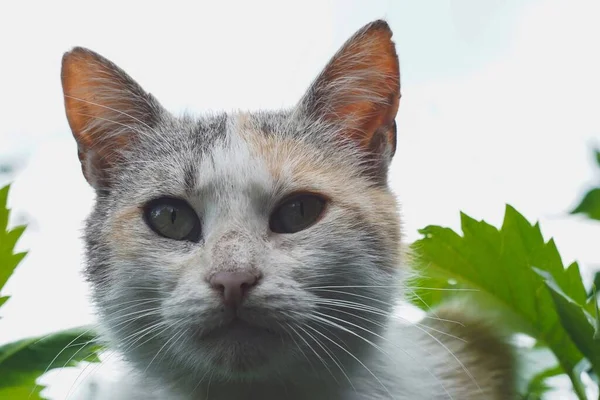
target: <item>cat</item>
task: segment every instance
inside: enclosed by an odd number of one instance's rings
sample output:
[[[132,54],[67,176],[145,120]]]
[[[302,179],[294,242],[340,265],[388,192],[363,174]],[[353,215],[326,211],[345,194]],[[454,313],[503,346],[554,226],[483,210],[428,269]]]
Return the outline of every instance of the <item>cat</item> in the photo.
[[[400,101],[399,63],[389,24],[377,19],[357,31],[332,58],[295,107],[283,111],[174,117],[118,66],[88,49],[77,47],[64,55],[61,74],[67,118],[77,144],[83,174],[96,193],[95,206],[85,226],[86,270],[104,337],[111,348],[123,355],[130,369],[108,398],[205,400],[514,399],[514,360],[511,348],[486,316],[478,317],[455,303],[435,310],[419,324],[403,323],[394,308],[403,297],[409,272],[404,264],[397,199],[388,186],[389,167],[396,150],[396,116]]]

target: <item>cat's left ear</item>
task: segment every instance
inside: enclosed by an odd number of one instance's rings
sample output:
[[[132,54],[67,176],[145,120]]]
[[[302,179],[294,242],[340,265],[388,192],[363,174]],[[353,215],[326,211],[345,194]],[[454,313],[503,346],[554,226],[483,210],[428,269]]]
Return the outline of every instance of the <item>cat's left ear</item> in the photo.
[[[400,91],[399,63],[390,27],[384,20],[377,20],[363,27],[348,40],[331,60],[315,81],[300,103],[301,110],[313,122],[324,123],[333,128],[336,134],[355,143],[365,158],[369,173],[379,179],[386,179],[387,170],[396,149],[396,129],[395,118],[399,107]]]
[[[120,155],[133,144],[141,132],[152,131],[157,122],[166,112],[154,97],[145,91],[127,74],[112,62],[92,51],[81,47],[77,47],[63,56],[61,74],[66,114],[70,127],[78,145],[78,153],[83,173],[88,182],[97,190],[109,189],[114,178],[114,171],[120,164]]]

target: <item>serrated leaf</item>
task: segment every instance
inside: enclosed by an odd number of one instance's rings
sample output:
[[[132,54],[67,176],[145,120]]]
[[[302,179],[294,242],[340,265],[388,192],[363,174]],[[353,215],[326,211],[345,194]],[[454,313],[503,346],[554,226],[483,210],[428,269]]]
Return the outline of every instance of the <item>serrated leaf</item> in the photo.
[[[416,256],[416,267],[419,277],[412,282],[413,303],[424,309],[423,303],[434,306],[451,297],[460,296],[469,296],[481,306],[491,309],[501,316],[503,324],[517,332],[528,334],[551,348],[565,371],[572,371],[583,356],[562,325],[552,298],[543,281],[530,267],[534,265],[550,274],[560,288],[572,298],[583,303],[587,297],[576,263],[565,269],[558,251],[553,241],[545,242],[539,226],[531,224],[511,206],[507,206],[502,228],[498,229],[482,221],[477,221],[466,215],[461,215],[462,236],[447,228],[429,226],[420,231],[425,237],[413,244],[412,248]],[[452,288],[463,289],[474,289],[475,293],[459,290],[447,290]]]
[[[0,252],[4,252],[8,251],[13,250],[18,240],[22,235],[25,230],[26,226],[19,226],[14,228],[9,231],[6,231],[2,237],[2,242],[0,242]]]
[[[38,338],[30,338],[7,344],[0,347],[0,396],[4,391],[14,391],[23,388],[27,390],[27,395],[36,388],[36,379],[43,374],[51,369],[74,366],[82,361],[95,362],[99,361],[98,356],[101,346],[96,340],[97,336],[93,330],[84,327],[64,331]]]
[[[24,226],[16,227],[7,232],[7,228],[10,212],[7,206],[7,202],[9,191],[9,186],[5,186],[0,191],[0,292],[12,274],[19,263],[24,257],[26,253],[22,253],[14,254],[14,248],[18,240],[24,232],[25,228]]]
[[[581,352],[590,362],[595,373],[599,375],[600,369],[600,342],[594,339],[594,333],[597,322],[593,316],[589,315],[582,305],[579,304],[562,291],[552,276],[545,271],[533,268],[544,280],[553,300],[562,324],[575,344]]]

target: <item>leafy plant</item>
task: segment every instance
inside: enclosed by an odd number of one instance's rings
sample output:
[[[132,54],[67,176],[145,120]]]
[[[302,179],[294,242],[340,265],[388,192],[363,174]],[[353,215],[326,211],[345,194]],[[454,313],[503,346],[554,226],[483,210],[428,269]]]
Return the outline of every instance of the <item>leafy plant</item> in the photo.
[[[26,255],[26,252],[14,253],[14,249],[17,242],[25,230],[24,226],[15,227],[9,231],[8,224],[10,212],[6,205],[10,186],[6,186],[0,190],[0,294],[4,286],[14,271],[16,267],[23,259]],[[6,302],[9,297],[0,295],[0,306]]]
[[[553,240],[545,242],[538,224],[532,225],[511,206],[507,206],[503,226],[499,229],[483,221],[477,221],[465,214],[461,214],[463,237],[449,228],[429,226],[419,231],[425,236],[413,244],[412,248],[416,255],[416,268],[420,273],[411,286],[428,289],[415,289],[414,303],[421,308],[433,307],[456,296],[470,296],[486,307],[495,311],[505,326],[509,327],[513,333],[523,333],[535,339],[538,346],[546,346],[556,355],[557,365],[552,365],[529,382],[523,393],[524,398],[532,398],[530,391],[535,390],[540,394],[548,387],[544,383],[545,379],[558,373],[567,374],[573,383],[573,388],[580,399],[585,399],[585,392],[581,377],[581,362],[589,362],[596,375],[600,372],[600,341],[593,336],[598,326],[597,305],[595,297],[589,300],[580,275],[578,264],[574,263],[565,268]],[[430,290],[433,289],[473,289],[468,291],[460,290]]]
[[[584,196],[579,205],[574,208],[571,212],[573,214],[582,214],[587,215],[590,219],[600,220],[600,187],[596,187],[589,190]],[[600,151],[596,150],[595,153],[595,157],[598,167],[600,167]]]
[[[52,369],[73,366],[83,360],[91,362],[98,361],[97,353],[100,349],[99,344],[95,342],[96,334],[91,330],[84,327],[62,331],[41,337],[25,339],[0,346],[0,400],[43,399],[41,392],[44,388],[36,383],[37,378]],[[16,268],[25,256],[25,252],[15,253],[15,246],[25,229],[24,225],[8,230],[10,211],[7,207],[7,202],[9,187],[0,188],[0,292]],[[8,300],[9,296],[0,296],[0,306]]]

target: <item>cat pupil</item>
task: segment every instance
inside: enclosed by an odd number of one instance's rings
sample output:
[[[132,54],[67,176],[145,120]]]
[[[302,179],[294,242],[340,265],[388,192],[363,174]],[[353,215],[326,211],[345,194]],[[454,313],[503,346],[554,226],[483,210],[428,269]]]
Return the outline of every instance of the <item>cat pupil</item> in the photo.
[[[306,229],[315,223],[323,212],[325,200],[318,195],[308,194],[301,194],[282,204],[275,210],[271,216],[270,226],[272,231],[278,233],[295,233]]]
[[[198,242],[201,234],[201,225],[198,216],[188,203],[181,199],[164,197],[156,199],[149,202],[145,207],[145,213],[144,218],[149,227],[156,233],[161,236],[176,240],[184,240]]]

